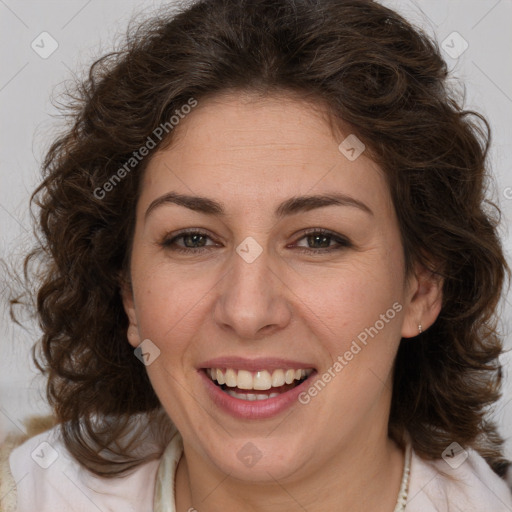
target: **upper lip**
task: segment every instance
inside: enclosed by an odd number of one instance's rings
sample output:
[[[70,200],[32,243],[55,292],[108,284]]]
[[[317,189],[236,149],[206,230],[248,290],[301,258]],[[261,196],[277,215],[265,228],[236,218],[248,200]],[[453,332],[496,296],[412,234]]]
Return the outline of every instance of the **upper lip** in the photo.
[[[315,369],[310,363],[280,358],[275,358],[265,357],[250,359],[231,356],[222,356],[202,362],[198,367],[199,369],[214,368],[230,368],[240,370],[245,370],[254,372],[261,370],[294,369]]]

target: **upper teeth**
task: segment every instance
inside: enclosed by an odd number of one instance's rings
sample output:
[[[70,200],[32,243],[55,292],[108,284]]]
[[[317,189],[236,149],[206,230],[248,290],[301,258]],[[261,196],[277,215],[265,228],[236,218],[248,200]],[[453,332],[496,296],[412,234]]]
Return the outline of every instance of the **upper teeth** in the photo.
[[[312,373],[313,369],[277,369],[272,372],[265,370],[254,372],[243,370],[208,368],[206,372],[212,380],[217,381],[220,385],[224,384],[229,387],[237,387],[241,389],[267,390],[273,387],[279,387],[286,384],[290,384],[295,380],[300,380],[308,376]]]

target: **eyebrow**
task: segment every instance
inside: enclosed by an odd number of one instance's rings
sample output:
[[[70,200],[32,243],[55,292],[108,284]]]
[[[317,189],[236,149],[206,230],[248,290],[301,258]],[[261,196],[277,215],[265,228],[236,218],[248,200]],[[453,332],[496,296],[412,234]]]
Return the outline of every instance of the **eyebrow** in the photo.
[[[319,208],[333,205],[353,207],[363,211],[370,215],[374,215],[371,209],[364,203],[344,194],[336,193],[329,194],[300,196],[295,196],[288,199],[281,203],[275,210],[275,216],[279,218]],[[206,197],[180,194],[175,192],[169,192],[157,198],[150,204],[145,213],[145,220],[156,209],[161,206],[168,204],[175,204],[203,214],[221,216],[221,217],[226,215],[224,204]]]

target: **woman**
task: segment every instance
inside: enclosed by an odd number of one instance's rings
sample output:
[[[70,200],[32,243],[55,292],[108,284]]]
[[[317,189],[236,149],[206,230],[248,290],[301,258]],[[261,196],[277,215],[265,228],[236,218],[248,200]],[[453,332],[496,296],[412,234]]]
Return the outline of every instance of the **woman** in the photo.
[[[47,263],[36,301],[43,334],[36,360],[48,377],[48,396],[59,425],[17,447],[10,455],[9,471],[16,488],[17,510],[258,511],[367,511],[512,510],[512,496],[503,478],[509,465],[502,455],[502,439],[484,412],[499,398],[501,341],[495,330],[495,311],[507,270],[493,216],[484,197],[488,136],[485,118],[464,110],[446,88],[447,69],[434,43],[392,11],[371,1],[202,0],[178,13],[153,19],[131,35],[125,49],[98,60],[81,89],[73,128],[53,144],[44,163],[45,178],[36,193],[43,247],[28,260],[42,256]]]

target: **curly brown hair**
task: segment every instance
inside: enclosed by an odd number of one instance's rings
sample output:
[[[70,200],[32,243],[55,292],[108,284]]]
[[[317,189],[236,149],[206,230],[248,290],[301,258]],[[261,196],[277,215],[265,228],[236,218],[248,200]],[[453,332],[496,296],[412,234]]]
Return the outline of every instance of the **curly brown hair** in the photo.
[[[498,359],[503,347],[497,329],[496,311],[508,270],[497,233],[499,210],[484,197],[489,176],[486,161],[490,138],[489,125],[482,115],[466,110],[447,85],[448,71],[435,41],[388,8],[369,0],[200,0],[183,7],[163,11],[129,31],[123,47],[95,61],[68,105],[74,125],[53,143],[43,163],[43,180],[30,200],[39,207],[40,246],[25,258],[26,277],[32,260],[46,263],[38,273],[37,314],[44,335],[33,351],[37,365],[48,376],[47,395],[61,425],[66,447],[79,462],[101,475],[117,475],[158,454],[135,455],[121,441],[137,417],[138,430],[129,432],[131,441],[168,421],[144,369],[126,339],[127,321],[119,290],[128,272],[135,209],[142,177],[151,155],[121,174],[119,170],[160,126],[192,99],[198,102],[221,92],[251,91],[265,95],[283,91],[308,96],[328,105],[333,123],[349,125],[366,146],[369,155],[386,174],[399,221],[408,272],[418,263],[443,276],[443,307],[435,324],[413,340],[401,340],[395,364],[389,435],[402,445],[407,432],[414,448],[423,458],[437,458],[452,441],[479,451],[498,475],[503,475],[508,462],[502,456],[502,439],[486,413],[500,395],[501,369]],[[152,152],[172,142],[174,131],[169,130]]]

